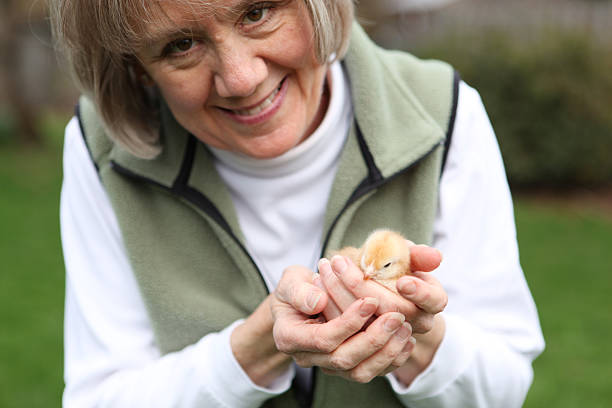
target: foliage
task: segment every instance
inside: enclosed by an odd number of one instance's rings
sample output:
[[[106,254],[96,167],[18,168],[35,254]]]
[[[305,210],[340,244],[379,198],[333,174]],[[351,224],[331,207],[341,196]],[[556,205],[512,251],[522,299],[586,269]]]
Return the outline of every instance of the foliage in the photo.
[[[475,34],[456,35],[428,45],[417,51],[418,55],[443,59],[452,63],[465,81],[479,90],[496,131],[506,163],[509,180],[514,187],[530,187],[549,186],[556,187],[599,186],[612,183],[612,162],[609,158],[612,138],[612,46],[598,43],[587,33],[578,31],[563,31],[559,29],[542,29],[522,36],[492,31]]]

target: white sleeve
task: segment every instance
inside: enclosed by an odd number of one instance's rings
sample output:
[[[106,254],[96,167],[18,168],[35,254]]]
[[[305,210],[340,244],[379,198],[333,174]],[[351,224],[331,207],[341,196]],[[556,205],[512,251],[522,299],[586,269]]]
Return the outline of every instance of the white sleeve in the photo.
[[[180,351],[162,356],[156,346],[151,325],[124,248],[118,224],[110,203],[88,154],[77,119],[73,119],[67,126],[64,150],[64,178],[61,196],[61,231],[66,273],[65,328],[65,387],[62,406],[68,407],[257,407],[267,399],[286,391],[290,385],[293,373],[289,372],[267,390],[253,384],[233,356],[229,341],[230,335],[237,322],[220,332],[205,336],[199,342]]]
[[[435,274],[449,295],[449,304],[443,313],[446,323],[445,336],[430,366],[407,388],[400,385],[391,374],[387,377],[399,397],[405,405],[415,408],[446,407],[498,407],[509,408],[522,406],[533,377],[531,362],[543,351],[544,343],[536,309],[520,266],[512,202],[501,157],[495,136],[479,95],[473,88],[461,83],[454,133],[441,183],[437,217],[434,228],[434,246],[441,250],[444,260]]]

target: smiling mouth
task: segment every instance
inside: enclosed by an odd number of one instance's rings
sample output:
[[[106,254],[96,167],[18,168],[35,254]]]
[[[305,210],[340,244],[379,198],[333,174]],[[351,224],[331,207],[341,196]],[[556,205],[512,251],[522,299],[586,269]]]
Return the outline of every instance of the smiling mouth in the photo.
[[[235,110],[222,108],[223,110],[238,116],[247,117],[254,116],[259,114],[272,105],[276,97],[279,93],[286,79],[287,78],[283,78],[283,79],[272,93],[262,101],[256,105],[248,108],[240,109]]]

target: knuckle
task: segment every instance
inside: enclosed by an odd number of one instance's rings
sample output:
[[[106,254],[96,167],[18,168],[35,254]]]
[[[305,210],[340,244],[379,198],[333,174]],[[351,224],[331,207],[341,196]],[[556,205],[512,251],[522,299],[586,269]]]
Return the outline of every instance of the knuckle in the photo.
[[[290,333],[292,331],[277,327],[279,325],[275,325],[273,329],[273,337],[276,347],[279,351],[284,353],[289,354],[293,353],[297,351],[297,342]]]
[[[368,345],[373,349],[378,350],[382,348],[386,343],[385,339],[383,339],[378,336],[368,336],[370,337],[366,340],[368,341]]]
[[[386,361],[393,361],[398,355],[401,350],[398,350],[391,348],[388,347],[381,350],[382,356],[385,360]]]
[[[284,353],[287,354],[291,353],[294,349],[291,343],[284,338],[279,338],[275,337],[274,339],[275,341],[276,347],[279,351]]]
[[[329,339],[322,336],[316,335],[313,339],[313,344],[315,349],[318,351],[325,353],[329,353],[333,352],[336,348],[336,346],[335,342],[334,342]]]
[[[331,368],[335,370],[344,371],[352,369],[356,365],[345,355],[338,353],[331,354],[330,363]]]
[[[297,353],[292,356],[292,357],[295,362],[298,366],[306,368],[311,367],[313,366],[312,362],[307,358],[307,354],[303,353]]]
[[[433,315],[424,315],[420,317],[414,322],[413,329],[414,333],[426,333],[430,331],[433,327],[434,324]]]
[[[361,369],[355,369],[350,372],[349,377],[351,380],[363,384],[368,383],[375,377],[369,373],[365,370]]]

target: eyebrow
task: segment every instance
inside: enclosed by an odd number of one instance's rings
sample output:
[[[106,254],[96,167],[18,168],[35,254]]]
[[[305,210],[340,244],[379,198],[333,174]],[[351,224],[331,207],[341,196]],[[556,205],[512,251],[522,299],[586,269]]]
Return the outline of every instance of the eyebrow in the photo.
[[[162,12],[162,17],[164,21],[162,27],[156,25],[148,29],[144,36],[147,44],[153,44],[173,38],[184,34],[192,35],[196,34],[206,38],[205,30],[199,27],[198,23],[197,12],[202,11],[206,12],[206,8],[194,9],[193,19],[188,19],[186,24],[181,23],[175,24],[174,20],[166,14]],[[211,6],[209,10],[214,14],[230,17],[235,17],[241,15],[251,4],[255,4],[257,0],[240,0],[228,5],[216,6]]]

